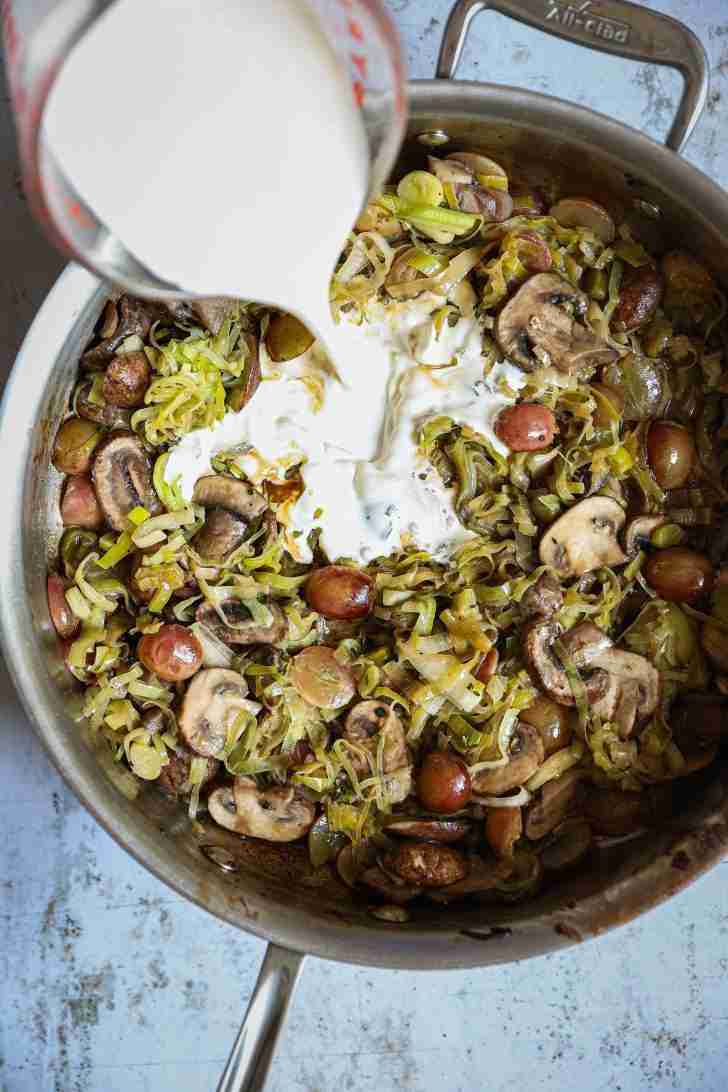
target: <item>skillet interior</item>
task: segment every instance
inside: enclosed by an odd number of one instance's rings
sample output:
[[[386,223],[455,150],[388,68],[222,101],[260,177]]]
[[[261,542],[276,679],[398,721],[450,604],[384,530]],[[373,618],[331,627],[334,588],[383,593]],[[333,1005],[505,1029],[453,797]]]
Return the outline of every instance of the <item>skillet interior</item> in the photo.
[[[71,720],[77,704],[60,660],[45,601],[46,563],[60,532],[57,507],[60,476],[49,466],[55,423],[65,412],[81,349],[89,337],[105,294],[89,274],[72,268],[52,292],[27,339],[7,390],[2,414],[4,473],[10,500],[0,540],[7,561],[0,574],[0,606],[6,657],[27,709],[49,753],[72,788],[108,830],[146,866],[185,895],[234,924],[298,950],[351,962],[425,968],[487,964],[535,955],[605,930],[669,896],[719,859],[728,838],[728,770],[722,765],[684,783],[681,809],[666,829],[603,853],[591,871],[566,878],[538,898],[521,905],[416,910],[409,925],[390,926],[369,916],[366,905],[326,872],[311,873],[304,848],[245,842],[212,825],[194,833],[182,809],[146,786],[133,801],[123,774],[110,760],[99,762],[89,736]],[[413,85],[409,137],[402,156],[403,166],[422,162],[421,132],[443,129],[452,139],[444,151],[465,147],[487,153],[533,181],[556,177],[566,192],[590,194],[615,209],[632,210],[636,200],[648,201],[663,210],[658,227],[666,243],[684,242],[728,285],[728,198],[704,176],[640,134],[583,109],[515,89],[430,81]]]

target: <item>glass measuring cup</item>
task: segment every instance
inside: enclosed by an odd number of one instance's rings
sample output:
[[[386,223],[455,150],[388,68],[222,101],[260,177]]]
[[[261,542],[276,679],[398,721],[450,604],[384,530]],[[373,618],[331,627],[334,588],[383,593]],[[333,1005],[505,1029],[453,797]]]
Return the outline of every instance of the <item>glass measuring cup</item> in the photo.
[[[64,175],[43,135],[43,118],[48,96],[67,57],[95,21],[102,17],[115,0],[1,0],[0,5],[12,103],[16,122],[23,185],[33,213],[56,247],[100,276],[139,296],[172,298],[190,296],[184,285],[170,283],[143,264],[101,221],[74,188],[73,180]],[[380,0],[306,0],[349,78],[351,90],[362,117],[368,143],[370,160],[369,187],[373,193],[385,182],[398,152],[406,121],[405,76],[397,33]]]

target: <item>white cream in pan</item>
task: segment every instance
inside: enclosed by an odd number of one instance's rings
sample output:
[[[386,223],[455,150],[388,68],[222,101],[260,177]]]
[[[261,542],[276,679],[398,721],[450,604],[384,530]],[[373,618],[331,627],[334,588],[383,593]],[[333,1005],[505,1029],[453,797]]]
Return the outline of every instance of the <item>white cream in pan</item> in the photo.
[[[210,459],[217,453],[238,448],[240,465],[252,482],[281,479],[289,467],[299,464],[305,490],[288,514],[287,538],[290,551],[301,561],[311,560],[306,538],[313,528],[320,528],[322,547],[331,560],[345,557],[363,563],[411,544],[442,558],[470,536],[455,516],[452,497],[433,467],[418,451],[417,435],[424,422],[442,414],[485,435],[499,451],[507,452],[493,432],[494,420],[523,382],[522,372],[508,363],[498,365],[485,379],[481,329],[476,319],[461,317],[454,327],[445,324],[437,336],[431,315],[443,302],[434,296],[382,308],[359,326],[343,321],[337,329],[332,347],[338,370],[337,376],[318,341],[300,359],[274,366],[262,351],[263,381],[251,402],[240,413],[230,413],[215,426],[187,434],[172,451],[165,470],[168,482],[177,480],[185,497],[190,499],[196,479],[210,471]]]

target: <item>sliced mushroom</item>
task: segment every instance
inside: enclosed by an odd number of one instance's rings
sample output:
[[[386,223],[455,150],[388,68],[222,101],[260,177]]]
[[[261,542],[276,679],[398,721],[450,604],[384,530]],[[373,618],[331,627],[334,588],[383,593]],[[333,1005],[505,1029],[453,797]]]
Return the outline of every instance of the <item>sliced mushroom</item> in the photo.
[[[558,623],[551,621],[536,621],[525,624],[521,631],[522,650],[529,672],[537,685],[554,701],[562,705],[573,706],[575,702],[568,678],[562,664],[553,651],[553,644],[562,635],[562,628]],[[593,703],[603,697],[609,687],[609,679],[607,673],[602,671],[594,671],[591,675],[584,679],[587,701]],[[577,657],[581,654],[576,640],[572,639],[573,643],[572,650]],[[599,630],[600,636],[600,648],[602,639],[609,641]]]
[[[550,215],[566,228],[579,227],[585,228],[591,231],[605,244],[611,243],[615,237],[615,226],[613,220],[602,206],[588,198],[571,197],[562,199],[550,208]]]
[[[238,714],[251,706],[247,698],[248,688],[244,678],[234,670],[221,668],[201,669],[189,682],[178,718],[178,726],[183,739],[194,752],[204,757],[212,757],[220,753],[226,742],[228,728]]]
[[[507,173],[500,164],[488,157],[478,153],[464,152],[454,152],[447,155],[446,162],[457,164],[461,165],[474,176],[507,178]]]
[[[105,338],[96,346],[86,351],[81,358],[81,366],[88,370],[100,370],[114,357],[124,341],[131,336],[138,336],[143,342],[148,336],[153,322],[165,314],[165,309],[161,305],[124,295],[118,300],[117,307],[118,320],[111,335]]]
[[[548,618],[559,611],[563,604],[564,595],[561,586],[551,574],[545,573],[524,594],[521,600],[521,608],[526,617],[539,618]]]
[[[150,461],[140,440],[132,432],[114,432],[101,442],[95,453],[92,468],[92,475],[98,499],[107,521],[116,531],[126,530],[128,525],[127,515],[133,508],[141,506],[153,515],[160,514],[162,507],[153,487]]]
[[[669,521],[665,515],[652,516],[642,515],[633,519],[627,524],[624,534],[625,552],[628,558],[636,555],[640,549],[649,545],[651,536],[654,531],[663,526]]]
[[[280,607],[272,601],[268,601],[265,605],[272,615],[269,625],[262,625],[253,619],[244,604],[237,600],[229,600],[220,604],[220,609],[228,624],[223,623],[213,604],[205,602],[198,607],[196,613],[196,620],[207,628],[220,640],[229,645],[275,644],[283,638],[287,630],[287,621]]]
[[[384,829],[387,833],[406,838],[448,844],[462,840],[471,831],[471,825],[468,821],[459,819],[441,819],[407,818],[402,817],[388,822]]]
[[[208,797],[208,808],[211,818],[219,825],[240,835],[276,842],[289,842],[294,841],[306,834],[315,819],[315,806],[297,795],[293,786],[283,786],[261,791],[252,778],[236,778],[234,789],[227,786],[216,790]]]
[[[525,809],[525,817],[524,830],[526,837],[533,841],[537,841],[543,838],[562,822],[579,798],[580,786],[584,776],[583,771],[573,767],[559,777],[548,782],[542,787],[537,796]]]
[[[212,508],[207,511],[204,525],[192,540],[192,546],[203,561],[215,563],[224,561],[244,540],[248,525],[236,513],[224,508]]]
[[[163,766],[157,781],[158,787],[167,795],[175,798],[190,792],[189,778],[192,760],[196,757],[193,752],[186,748],[184,750],[170,751],[167,764]],[[206,768],[199,785],[204,788],[216,775],[220,765],[216,759],[208,758],[206,764]]]
[[[587,327],[576,319],[586,315],[588,300],[587,295],[559,275],[551,273],[538,273],[529,278],[502,309],[496,321],[495,334],[501,350],[513,361],[529,372],[541,366],[551,365],[563,372],[571,374],[610,363],[617,358],[617,353]]]
[[[456,899],[491,891],[510,876],[513,869],[513,863],[508,859],[504,858],[499,860],[493,857],[489,859],[473,854],[466,858],[468,870],[467,876],[443,889],[428,891],[428,897],[437,903],[446,904]]]
[[[464,855],[450,846],[425,842],[404,842],[385,858],[384,865],[388,874],[393,873],[407,883],[417,887],[445,887],[465,878],[468,870],[467,861]]]
[[[360,882],[374,890],[397,905],[403,905],[417,897],[422,893],[422,887],[410,884],[391,876],[380,867],[376,866],[368,869],[360,876]]]
[[[190,308],[193,314],[208,331],[214,336],[218,334],[226,317],[237,302],[234,298],[222,297],[211,297],[191,301]]]
[[[193,502],[207,508],[223,508],[235,513],[243,519],[252,522],[261,516],[267,507],[266,499],[247,483],[231,476],[219,475],[206,475],[196,481],[193,493]]]
[[[242,335],[247,349],[247,354],[243,374],[239,382],[228,388],[227,403],[233,411],[238,412],[248,404],[255,394],[260,384],[262,377],[261,372],[258,340],[252,333]]]
[[[596,495],[585,499],[576,504],[549,526],[542,537],[539,547],[539,555],[542,563],[553,568],[564,578],[581,575],[601,567],[611,567],[626,563],[627,557],[620,546],[617,535],[625,523],[625,512],[619,503],[610,497]]]
[[[482,216],[487,221],[501,222],[511,216],[513,208],[513,200],[507,192],[501,190],[487,188],[477,185],[464,187],[458,186],[454,187],[459,207],[463,211]]]
[[[366,754],[352,752],[352,763],[359,776],[367,776],[374,767],[380,743],[383,738],[382,764],[385,775],[392,775],[387,781],[386,789],[392,803],[398,803],[408,795],[412,785],[412,766],[402,722],[392,707],[380,701],[367,700],[358,703],[349,711],[342,736]]]
[[[472,782],[474,794],[501,796],[522,784],[537,770],[544,760],[544,747],[539,731],[531,725],[520,721],[515,726],[508,748],[508,761],[506,765],[480,771],[473,776]]]
[[[606,672],[610,683],[600,695],[592,694],[590,701],[592,711],[603,719],[613,722],[622,738],[627,738],[631,733],[637,719],[645,719],[654,713],[659,702],[660,692],[659,673],[645,657],[613,647],[611,640],[592,623],[585,622],[571,629],[561,640],[562,646],[578,669],[597,673]]]
[[[91,380],[87,380],[79,385],[72,404],[79,416],[111,429],[117,429],[130,430],[131,411],[104,402],[98,403],[90,400],[90,394],[92,386]]]
[[[456,160],[448,158],[444,160],[429,156],[428,159],[428,168],[443,183],[468,185],[472,183],[473,176],[470,170]]]

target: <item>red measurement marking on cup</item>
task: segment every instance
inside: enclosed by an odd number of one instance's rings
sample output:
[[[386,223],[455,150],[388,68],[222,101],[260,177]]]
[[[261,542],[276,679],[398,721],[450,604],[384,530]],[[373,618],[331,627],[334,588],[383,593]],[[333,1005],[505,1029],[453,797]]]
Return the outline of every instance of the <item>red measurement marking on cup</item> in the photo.
[[[362,80],[367,79],[367,56],[353,52],[349,54],[352,65],[356,68],[360,75]]]
[[[359,42],[364,42],[364,33],[359,23],[355,19],[351,18],[348,22],[348,29],[352,38]]]

